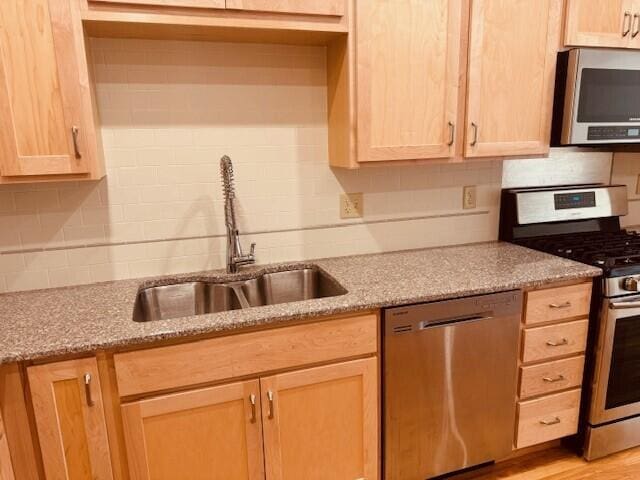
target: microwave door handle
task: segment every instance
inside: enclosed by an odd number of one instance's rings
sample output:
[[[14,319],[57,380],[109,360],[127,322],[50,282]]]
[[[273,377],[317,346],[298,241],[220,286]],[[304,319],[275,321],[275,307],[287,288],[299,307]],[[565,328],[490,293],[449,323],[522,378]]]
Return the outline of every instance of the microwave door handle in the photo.
[[[629,309],[640,308],[640,301],[635,301],[631,302],[613,302],[610,304],[610,308],[614,310]]]

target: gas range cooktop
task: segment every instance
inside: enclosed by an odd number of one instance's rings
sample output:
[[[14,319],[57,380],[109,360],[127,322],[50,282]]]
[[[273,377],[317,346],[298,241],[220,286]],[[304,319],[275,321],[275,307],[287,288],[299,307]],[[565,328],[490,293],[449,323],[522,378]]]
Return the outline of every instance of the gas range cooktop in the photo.
[[[610,278],[640,275],[640,234],[622,229],[620,225],[620,217],[628,214],[627,186],[597,184],[593,185],[574,185],[553,187],[512,189],[503,190],[502,197],[500,225],[500,239],[530,248],[602,268],[605,276]]]
[[[556,235],[516,239],[514,243],[530,248],[602,268],[606,276],[613,277],[640,274],[640,233],[624,230],[613,232],[591,232]]]

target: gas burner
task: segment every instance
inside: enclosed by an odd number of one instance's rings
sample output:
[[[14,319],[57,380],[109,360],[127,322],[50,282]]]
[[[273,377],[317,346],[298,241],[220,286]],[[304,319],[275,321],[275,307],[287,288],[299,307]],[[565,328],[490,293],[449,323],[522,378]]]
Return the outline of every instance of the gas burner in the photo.
[[[608,276],[618,276],[640,273],[640,234],[630,231],[620,230],[612,232],[594,232],[565,234],[519,239],[517,243],[526,247],[542,251],[603,268]]]

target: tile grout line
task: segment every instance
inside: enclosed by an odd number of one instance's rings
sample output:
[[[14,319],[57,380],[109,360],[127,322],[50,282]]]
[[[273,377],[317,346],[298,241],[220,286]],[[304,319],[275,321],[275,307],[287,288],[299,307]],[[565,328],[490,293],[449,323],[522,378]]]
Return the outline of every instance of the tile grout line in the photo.
[[[427,215],[408,217],[363,221],[355,221],[338,224],[329,224],[298,228],[293,228],[243,232],[242,236],[250,236],[310,231],[379,224],[394,223],[444,218],[466,217],[487,215],[491,212],[488,210],[477,210],[479,211],[445,214]],[[221,238],[225,238],[227,234],[217,234],[215,235],[209,235],[167,238],[161,239],[140,240],[125,242],[98,242],[79,245],[75,245],[41,248],[19,249],[0,251],[0,255],[20,254],[85,249],[85,248],[106,247],[172,242]]]

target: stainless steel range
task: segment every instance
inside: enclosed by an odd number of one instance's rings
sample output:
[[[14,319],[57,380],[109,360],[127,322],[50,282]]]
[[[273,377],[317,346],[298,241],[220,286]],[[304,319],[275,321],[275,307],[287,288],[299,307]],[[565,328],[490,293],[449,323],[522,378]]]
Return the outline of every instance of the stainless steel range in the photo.
[[[585,378],[586,395],[583,402],[582,425],[585,458],[591,460],[625,449],[640,445],[640,234],[621,229],[619,217],[628,214],[626,186],[580,185],[563,187],[505,190],[502,197],[500,237],[504,240],[603,268],[603,276],[595,281],[591,315],[591,328],[589,346],[590,355]]]

